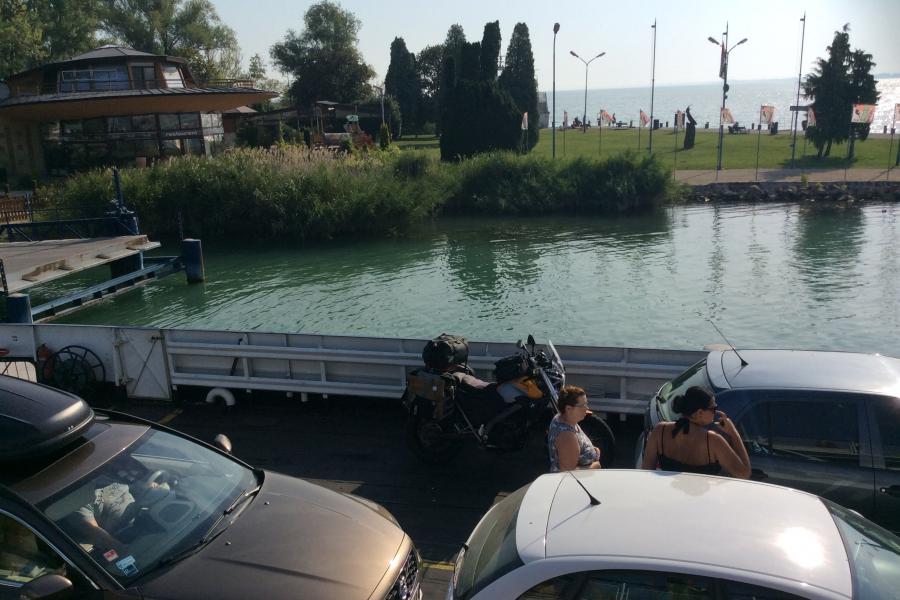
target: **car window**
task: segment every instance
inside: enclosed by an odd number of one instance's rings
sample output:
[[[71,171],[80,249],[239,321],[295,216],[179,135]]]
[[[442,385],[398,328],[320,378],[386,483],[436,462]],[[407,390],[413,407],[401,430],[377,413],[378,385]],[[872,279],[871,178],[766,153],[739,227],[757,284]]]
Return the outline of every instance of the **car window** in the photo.
[[[815,460],[852,464],[859,464],[859,441],[858,410],[856,402],[827,401],[827,402],[784,400],[770,403],[770,425],[771,445],[772,453]]]
[[[892,470],[900,470],[900,399],[894,398],[882,398],[874,400],[872,404],[880,438],[886,468]]]
[[[802,597],[777,590],[770,589],[741,582],[727,581],[721,581],[723,597],[729,600],[803,600]]]
[[[67,572],[66,565],[62,558],[31,530],[11,516],[0,513],[0,585],[20,586],[43,575],[56,574],[65,576]]]
[[[769,431],[769,402],[758,402],[751,405],[738,419],[736,426],[748,450],[751,455],[765,455],[771,453]]]
[[[711,388],[706,372],[706,358],[690,367],[673,380],[663,385],[659,392],[658,397],[660,402],[664,408],[666,419],[673,419],[676,414],[672,408],[672,403],[676,397],[684,394],[689,387],[698,386],[707,389]]]
[[[580,574],[573,573],[557,577],[547,581],[538,584],[523,594],[519,596],[518,600],[560,600],[570,598],[574,592],[575,588],[578,584]]]
[[[631,600],[688,600],[714,598],[713,581],[704,577],[680,574],[643,571],[600,571],[591,573],[580,593],[576,596],[577,600],[617,600],[624,598]]]
[[[144,574],[153,570],[160,561],[199,542],[222,513],[243,491],[256,485],[256,475],[240,463],[189,440],[159,430],[150,430],[114,458],[54,496],[37,504],[38,508],[81,546],[95,562],[126,586]]]
[[[861,600],[873,600],[887,598],[896,598],[897,590],[900,590],[900,538],[879,526],[863,518],[856,513],[827,500],[823,500],[831,514],[843,539],[850,564],[854,589],[853,598]]]

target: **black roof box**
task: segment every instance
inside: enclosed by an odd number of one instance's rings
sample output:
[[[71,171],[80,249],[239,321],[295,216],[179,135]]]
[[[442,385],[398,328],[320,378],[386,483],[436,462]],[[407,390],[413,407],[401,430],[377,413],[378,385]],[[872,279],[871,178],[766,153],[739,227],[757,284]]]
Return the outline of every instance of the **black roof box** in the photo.
[[[78,396],[46,386],[7,376],[0,376],[0,463],[40,456],[56,450],[80,436],[93,421],[94,413],[90,406]]]

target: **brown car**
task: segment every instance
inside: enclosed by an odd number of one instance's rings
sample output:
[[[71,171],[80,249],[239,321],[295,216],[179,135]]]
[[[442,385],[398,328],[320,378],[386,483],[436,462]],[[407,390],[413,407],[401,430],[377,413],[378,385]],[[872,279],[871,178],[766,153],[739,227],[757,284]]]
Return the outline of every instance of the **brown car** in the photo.
[[[0,376],[0,598],[264,598],[420,600],[420,558],[412,542],[387,510],[364,498],[338,493],[296,478],[255,469],[229,455],[226,440],[219,449],[153,423],[122,414],[92,409],[80,398],[43,386]]]

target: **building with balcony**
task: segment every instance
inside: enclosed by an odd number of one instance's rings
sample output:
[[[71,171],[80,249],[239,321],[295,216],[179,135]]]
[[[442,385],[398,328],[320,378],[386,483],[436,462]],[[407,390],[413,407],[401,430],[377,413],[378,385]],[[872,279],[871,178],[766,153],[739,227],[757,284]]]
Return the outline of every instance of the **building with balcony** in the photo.
[[[15,186],[19,181],[82,170],[103,165],[140,166],[169,157],[190,154],[215,154],[224,144],[227,124],[223,124],[222,113],[274,97],[276,93],[254,88],[252,81],[234,80],[199,82],[194,79],[185,60],[178,57],[155,55],[120,46],[104,46],[65,61],[49,64],[10,76],[0,84],[0,184],[4,179]]]

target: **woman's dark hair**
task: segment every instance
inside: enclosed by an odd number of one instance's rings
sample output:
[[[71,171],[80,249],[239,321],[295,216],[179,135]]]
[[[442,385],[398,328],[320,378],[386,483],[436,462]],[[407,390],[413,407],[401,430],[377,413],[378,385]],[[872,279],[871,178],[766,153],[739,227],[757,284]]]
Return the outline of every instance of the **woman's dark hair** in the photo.
[[[713,395],[705,389],[697,386],[693,386],[688,389],[684,395],[676,397],[673,402],[673,409],[677,412],[686,417],[691,415],[699,410],[708,408],[713,402]]]
[[[565,385],[560,391],[558,398],[558,406],[559,414],[565,414],[565,406],[574,406],[578,403],[578,399],[583,396],[587,396],[585,390],[579,387],[571,385]]]

